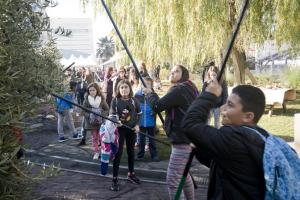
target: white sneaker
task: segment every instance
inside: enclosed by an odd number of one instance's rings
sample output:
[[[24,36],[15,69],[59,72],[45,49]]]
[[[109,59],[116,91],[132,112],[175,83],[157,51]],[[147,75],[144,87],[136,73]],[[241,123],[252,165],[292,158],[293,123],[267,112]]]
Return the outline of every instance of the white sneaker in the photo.
[[[93,157],[93,160],[98,160],[99,158],[100,153],[99,155],[99,153],[95,153]]]

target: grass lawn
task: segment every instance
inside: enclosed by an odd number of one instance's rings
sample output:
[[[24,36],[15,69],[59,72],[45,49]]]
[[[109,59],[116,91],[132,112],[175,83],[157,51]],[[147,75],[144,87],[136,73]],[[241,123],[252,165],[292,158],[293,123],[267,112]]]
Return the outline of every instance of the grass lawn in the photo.
[[[274,107],[272,117],[269,117],[268,113],[269,109],[267,108],[265,112],[258,125],[262,127],[271,133],[275,135],[277,135],[284,138],[284,139],[288,141],[292,141],[294,136],[294,114],[296,113],[300,113],[300,90],[298,90],[297,93],[297,97],[295,101],[291,101],[287,102],[287,110],[285,114],[283,111],[282,106],[279,105]],[[163,82],[163,88],[162,90],[158,90],[157,92],[159,96],[163,96],[164,94],[167,90],[170,85],[168,82]],[[200,83],[198,79],[198,83],[196,80],[196,83],[197,87],[201,89]],[[161,126],[161,124],[159,120],[157,120],[159,126]]]
[[[268,110],[266,109],[265,113],[259,123],[259,125],[267,130],[271,133],[275,135],[277,135],[283,138],[287,141],[293,141],[294,135],[294,114],[296,113],[300,113],[300,92],[298,89],[297,94],[297,100],[293,101],[287,103],[287,110],[285,114],[281,106],[277,106],[274,108],[272,117],[268,117]]]

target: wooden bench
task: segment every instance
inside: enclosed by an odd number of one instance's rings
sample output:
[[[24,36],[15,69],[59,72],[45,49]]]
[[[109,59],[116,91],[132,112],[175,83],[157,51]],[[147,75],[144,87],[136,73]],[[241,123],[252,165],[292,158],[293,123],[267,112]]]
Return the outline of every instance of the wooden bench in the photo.
[[[291,101],[296,99],[296,92],[294,89],[284,88],[274,88],[270,89],[266,88],[259,88],[264,92],[266,99],[266,105],[270,108],[269,111],[269,116],[271,117],[273,113],[273,108],[274,110],[275,105],[281,105],[283,109],[284,112],[286,112],[286,103],[287,101]]]
[[[286,112],[286,103],[287,101],[291,101],[296,99],[296,90],[288,88],[274,88],[270,89],[268,88],[264,88],[261,87],[259,88],[263,91],[266,98],[266,105],[269,109],[269,111],[268,113],[270,117],[272,116],[275,105],[281,105],[283,109],[284,112]],[[232,87],[228,87],[228,94],[231,94],[232,89],[233,89]]]

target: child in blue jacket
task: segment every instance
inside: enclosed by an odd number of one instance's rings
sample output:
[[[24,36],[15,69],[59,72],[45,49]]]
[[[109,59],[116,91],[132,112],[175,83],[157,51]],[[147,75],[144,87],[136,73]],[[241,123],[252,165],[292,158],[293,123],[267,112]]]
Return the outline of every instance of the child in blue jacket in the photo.
[[[67,140],[68,138],[64,136],[63,123],[64,119],[65,119],[72,134],[72,139],[79,140],[77,139],[81,139],[81,138],[76,131],[71,111],[70,110],[72,109],[72,105],[69,103],[59,98],[56,98],[56,109],[58,120],[57,124],[58,134],[59,137],[58,142],[63,142]],[[70,85],[70,89],[69,91],[64,93],[63,96],[66,99],[72,101],[74,100],[74,95],[75,87],[72,85]]]
[[[142,113],[142,115],[140,121],[140,128],[141,132],[146,133],[149,135],[154,137],[156,123],[155,122],[155,114],[151,107],[150,103],[148,102],[148,98],[143,94],[142,90],[138,90],[135,95],[135,98],[139,100]],[[137,155],[136,160],[142,160],[144,157],[145,152],[145,148],[146,136],[138,132],[139,136],[139,142],[138,140],[139,146],[139,151]],[[152,161],[158,161],[158,157],[157,152],[155,141],[151,138],[149,138],[149,143],[150,153]],[[152,88],[153,86],[153,81],[150,77],[146,77],[144,78],[147,88]]]

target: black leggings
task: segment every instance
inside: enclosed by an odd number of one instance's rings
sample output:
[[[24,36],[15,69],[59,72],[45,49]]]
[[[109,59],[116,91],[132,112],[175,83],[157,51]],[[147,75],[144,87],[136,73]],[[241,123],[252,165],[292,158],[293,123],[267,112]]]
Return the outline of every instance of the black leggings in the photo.
[[[119,166],[123,151],[124,141],[125,140],[126,140],[126,144],[128,159],[128,169],[130,173],[134,172],[134,161],[135,157],[134,148],[136,137],[136,133],[133,131],[129,129],[120,127],[119,129],[118,127],[119,135],[119,148],[117,153],[113,161],[113,177],[118,177],[119,170]]]

